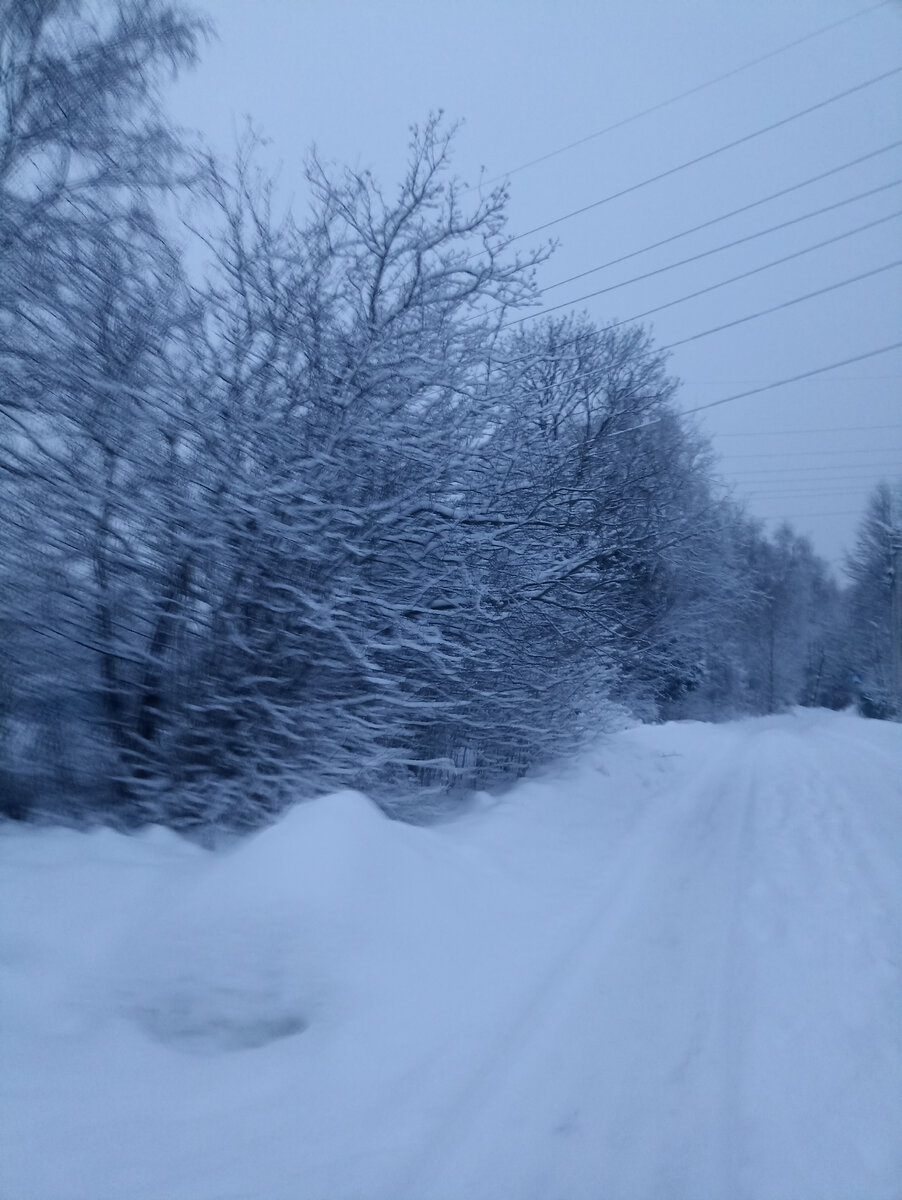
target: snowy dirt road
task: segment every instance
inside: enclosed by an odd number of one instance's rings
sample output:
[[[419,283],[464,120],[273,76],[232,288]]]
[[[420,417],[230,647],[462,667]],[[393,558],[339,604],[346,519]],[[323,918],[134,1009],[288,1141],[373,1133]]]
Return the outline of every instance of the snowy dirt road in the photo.
[[[437,830],[412,829],[384,821],[359,796],[334,797],[296,810],[272,830],[228,852],[204,853],[160,832],[150,837],[19,831],[1,837],[4,974],[2,1200],[693,1200],[898,1200],[902,1195],[902,728],[837,714],[803,712],[718,726],[679,724],[624,731],[579,763],[517,788],[501,801]]]

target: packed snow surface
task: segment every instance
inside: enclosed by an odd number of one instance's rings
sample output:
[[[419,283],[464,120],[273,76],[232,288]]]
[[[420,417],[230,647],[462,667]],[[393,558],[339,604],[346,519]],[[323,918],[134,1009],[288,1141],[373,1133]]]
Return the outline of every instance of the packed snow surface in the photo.
[[[204,850],[158,828],[138,836],[8,827],[0,834],[1,1014],[0,1196],[8,1200],[898,1200],[902,1193],[902,727],[827,712],[801,712],[719,726],[684,723],[622,731],[578,762],[482,802],[462,819],[426,830],[389,821],[363,796],[349,791],[296,807],[274,826],[223,850]]]

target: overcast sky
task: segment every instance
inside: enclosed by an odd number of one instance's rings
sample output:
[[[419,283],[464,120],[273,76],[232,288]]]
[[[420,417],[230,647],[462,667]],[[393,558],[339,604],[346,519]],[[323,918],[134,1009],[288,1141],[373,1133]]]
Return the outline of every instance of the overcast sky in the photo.
[[[454,155],[457,172],[469,182],[510,173],[510,232],[541,225],[762,129],[902,65],[902,0],[681,0],[207,0],[219,37],[170,97],[175,116],[227,152],[246,114],[269,136],[268,163],[281,166],[281,186],[303,203],[302,160],[313,141],[325,158],[369,167],[388,184],[402,171],[409,125],[436,109],[464,122]],[[898,146],[801,189],[562,287],[550,286],[902,140],[902,73],[898,73],[555,226],[524,244],[554,236],[561,246],[539,274],[549,306],[610,289],[577,305],[599,322],[627,318],[679,299],[646,319],[662,347],[902,260],[902,162]],[[850,544],[866,495],[879,479],[902,476],[902,351],[895,351],[712,409],[698,417],[722,458],[722,471],[755,514],[773,521],[786,517],[835,563]],[[669,366],[683,381],[679,402],[688,409],[902,341],[902,269],[895,266],[784,309],[673,348]],[[633,278],[800,216],[805,220],[641,281]],[[691,300],[689,294],[848,232],[849,236]],[[763,56],[770,57],[692,94],[665,102]],[[816,216],[807,215],[865,192],[873,193]]]

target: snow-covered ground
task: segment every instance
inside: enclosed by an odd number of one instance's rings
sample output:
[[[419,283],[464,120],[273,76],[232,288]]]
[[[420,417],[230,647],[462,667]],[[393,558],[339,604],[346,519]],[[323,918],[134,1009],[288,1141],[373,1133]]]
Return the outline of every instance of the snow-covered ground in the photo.
[[[424,830],[388,821],[364,798],[350,792],[298,807],[274,827],[226,850],[204,851],[160,829],[139,836],[9,828],[0,833],[1,1021],[0,1195],[5,1200],[742,1200],[897,1200],[902,1194],[902,727],[827,712],[799,713],[720,726],[685,723],[623,731],[572,767],[532,781],[448,825]]]

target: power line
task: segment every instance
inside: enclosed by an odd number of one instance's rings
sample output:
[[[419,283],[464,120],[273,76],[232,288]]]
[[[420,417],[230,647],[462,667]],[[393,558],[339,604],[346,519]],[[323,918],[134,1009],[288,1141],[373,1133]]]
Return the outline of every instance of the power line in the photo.
[[[842,496],[848,499],[872,491],[884,477],[876,476],[871,479],[810,489],[802,488],[770,488],[740,481],[733,481],[733,489],[748,497],[763,499],[821,499],[831,497]],[[729,486],[730,481],[720,480]]]
[[[730,477],[749,480],[751,484],[786,486],[789,482],[802,486],[818,486],[826,483],[859,481],[867,475],[888,470],[902,473],[902,459],[897,458],[890,461],[876,461],[872,463],[847,464],[837,463],[816,466],[796,467],[790,464],[777,467],[761,468],[747,468],[737,471],[729,471]]]
[[[792,515],[785,512],[783,505],[794,503],[792,497],[751,495],[753,494],[734,494],[730,498],[749,508],[753,506],[758,509],[757,516],[765,516],[775,521],[792,519]],[[867,493],[850,495],[845,492],[819,497],[810,497],[810,502],[814,504],[846,501],[859,504],[857,510],[848,510],[842,515],[863,516],[867,500]],[[767,514],[760,512],[765,508],[771,508],[777,511]],[[807,515],[810,519],[822,514],[809,511]],[[822,515],[841,515],[833,512]]]
[[[902,265],[902,260],[896,260],[872,270],[837,282],[803,295],[712,328],[657,348],[662,352],[673,349],[679,346],[775,312],[841,288]],[[846,365],[850,365],[902,347],[902,343],[894,343],[880,349],[790,377],[784,380],[772,382],[725,398],[682,410],[684,414],[695,413],[792,383],[803,381]],[[902,428],[902,425],[892,424],[883,426],[861,426],[838,429],[783,431],[774,431],[778,437],[783,433],[840,432],[862,430],[873,430]],[[604,328],[608,329],[615,328],[629,323],[660,309],[655,309],[612,323]],[[505,366],[521,361],[537,364],[541,361],[549,361],[547,356],[539,361],[527,355],[507,360]],[[597,373],[599,367],[592,367],[585,371],[577,372],[568,377],[570,381]],[[690,296],[684,297],[659,307],[665,308],[702,293],[694,293]],[[748,435],[737,434],[731,436],[772,436],[768,433],[761,432]],[[718,284],[702,291],[709,291],[722,284]],[[745,274],[755,274],[754,270]]]
[[[697,333],[674,342],[657,347],[658,351],[662,353],[705,337],[785,309],[895,268],[902,265],[902,260],[895,260],[871,270],[830,284],[816,290]],[[645,317],[713,290],[727,283],[734,282],[767,268],[759,267],[735,277],[637,314],[604,325],[605,331],[628,325]],[[528,353],[506,359],[502,365],[509,366],[522,361],[531,366],[549,361],[556,362],[561,360],[552,356],[535,357]],[[591,367],[585,371],[575,372],[569,377],[570,381],[597,373],[599,367]],[[807,252],[802,251],[767,265],[772,266]],[[521,323],[521,318],[504,326]],[[881,218],[877,223],[890,218]]]
[[[577,297],[571,304],[578,304],[582,300],[589,300],[595,296],[611,291],[615,288],[623,288],[628,283],[635,283],[641,280],[646,280],[654,275],[661,275],[661,271],[671,271],[678,266],[684,266],[688,263],[694,263],[700,258],[707,258],[724,250],[743,245],[748,241],[753,241],[770,233],[776,233],[781,229],[786,229],[803,221],[810,221],[812,217],[823,216],[824,212],[830,212],[843,208],[848,204],[853,204],[858,200],[863,200],[902,184],[902,179],[893,179],[887,184],[880,184],[876,187],[871,187],[865,192],[860,192],[819,209],[814,209],[810,212],[802,212],[801,216],[793,217],[765,229],[758,229],[756,233],[745,234],[742,238],[736,238],[732,241],[725,241],[709,250],[704,250],[687,258],[683,258],[666,266],[661,266],[653,271],[648,271],[643,275],[636,275],[622,283],[614,283],[612,287],[602,288],[597,292],[590,292],[586,295]],[[686,230],[662,241],[657,241],[650,245],[619,258],[614,258],[608,263],[603,263],[599,266],[593,266],[587,271],[579,271],[579,275],[573,275],[541,289],[543,293],[552,292],[556,288],[564,287],[564,283],[572,283],[618,263],[623,263],[628,258],[634,258],[640,254],[684,237],[688,233],[696,233],[698,229],[703,229],[736,214],[754,207],[750,204],[746,204],[740,209],[736,209],[712,220]],[[902,142],[897,142],[896,145],[902,145]],[[548,312],[547,308],[542,312]]]
[[[747,204],[741,204],[739,209],[734,209],[689,228],[657,241],[650,242],[649,246],[642,246],[628,254],[620,254],[619,258],[610,258],[608,262],[593,266],[584,271],[578,271],[576,275],[570,275],[556,283],[549,283],[541,292],[551,292],[555,288],[564,287],[564,283],[573,283],[597,272],[605,270],[611,266],[617,266],[652,250],[660,250],[660,246],[667,246],[673,242],[721,223],[750,210],[760,208],[761,205],[798,191],[803,187],[807,187],[829,178],[853,167],[858,167],[862,163],[899,148],[902,144],[901,142],[892,142],[857,158],[853,158],[817,175],[813,175],[789,187],[782,187],[780,191],[771,193]]]
[[[479,187],[485,187],[540,164],[652,114],[714,86],[803,44],[886,6],[890,0],[881,1],[857,12],[820,27],[769,52],[618,121],[485,180],[466,190],[472,191]]]
[[[798,304],[902,266],[902,259],[897,259],[887,264],[831,284],[773,306],[694,334],[657,348],[662,352],[693,342],[702,338],[788,308]],[[631,322],[637,318],[633,317],[621,322],[615,322],[614,326]],[[720,402],[714,402],[704,407],[711,407]]]
[[[816,103],[695,157],[620,190],[508,238],[507,245],[538,233],[577,216],[635,192],[651,184],[672,176],[680,172],[753,140],[886,80],[902,72],[902,66],[898,66],[826,98]]]
[[[689,415],[757,395],[855,363],[867,360],[902,348],[902,340],[895,343],[817,368],[740,393],[686,409],[680,410],[682,415]],[[863,427],[871,429],[902,428],[900,425]],[[847,426],[846,430],[830,430],[831,432],[850,431]],[[807,433],[813,431],[786,431]],[[738,434],[734,436],[749,436]]]
[[[828,381],[834,383],[856,383],[894,381],[902,380],[902,374],[890,374],[886,375],[838,376]],[[728,384],[752,383],[763,382],[756,378],[737,378],[703,379],[692,378],[692,386],[722,386]]]
[[[855,490],[859,493],[870,491],[872,484],[863,484],[859,489],[844,488],[819,491],[803,491],[799,490],[789,491],[761,492],[745,492],[743,498],[761,500],[777,500],[798,498],[819,499],[828,499],[836,497],[850,497],[850,491]]]
[[[668,413],[644,422],[638,425],[614,431],[611,436],[620,436],[650,428],[676,415],[683,417],[776,389],[848,365],[876,357],[902,348],[902,340],[831,364],[820,367],[737,394],[690,408]],[[895,425],[888,428],[900,427]]]
[[[796,458],[859,455],[872,455],[876,452],[873,446],[865,448],[848,448],[832,450],[804,450],[768,452],[748,454],[729,454],[719,456],[721,460],[731,461],[737,459],[770,459],[783,457]],[[879,451],[902,454],[902,446],[896,447],[879,446]],[[766,436],[777,436],[769,432]],[[736,434],[731,436],[745,436]],[[759,434],[748,436],[761,436]],[[873,427],[878,429],[882,427]]]
[[[818,478],[807,482],[817,482],[827,477],[838,479],[856,479],[859,472],[870,473],[892,467],[902,470],[902,459],[895,459],[889,462],[838,464],[825,464],[818,466],[794,466],[790,464],[778,467],[764,468],[745,468],[737,470],[730,470],[731,477],[742,478],[749,476],[777,476],[778,480],[799,475],[815,474]]]
[[[782,493],[733,492],[731,498],[747,503],[767,504],[780,505],[793,502],[800,499],[807,500],[812,503],[824,503],[843,500],[850,502],[859,502],[863,509],[868,495],[873,488],[869,487],[862,489],[833,491],[807,494]]]
[[[717,434],[719,438],[739,437],[743,438],[758,437],[809,436],[813,434],[826,433],[875,432],[902,429],[902,423],[890,423],[892,424],[857,426],[833,427],[818,427],[798,429],[739,432],[728,432]],[[793,383],[846,364],[839,363],[832,366],[809,372],[775,384],[767,384],[765,390],[787,383]],[[861,357],[867,358],[902,347],[902,342],[894,346],[890,346]],[[700,411],[697,408],[689,411]],[[723,404],[728,401],[718,401]],[[859,360],[845,360],[849,362]]]
[[[826,494],[837,489],[844,491],[868,489],[873,486],[874,479],[880,477],[880,473],[872,478],[837,479],[827,478],[820,480],[815,479],[798,481],[798,486],[794,486],[792,480],[736,480],[736,485],[746,489],[754,489],[756,494],[795,494],[799,495],[816,494]],[[883,471],[882,476],[898,474],[895,463],[892,468]]]
[[[661,353],[788,308],[898,267],[902,265],[902,258],[825,286],[816,290],[722,324],[699,332],[656,348]],[[646,316],[689,299],[720,286],[716,284],[711,287],[638,314],[604,325],[605,330],[615,329],[632,323]],[[533,359],[528,354],[506,360],[504,365],[511,365],[522,360],[531,365],[548,359]],[[569,381],[598,373],[598,366],[569,375]],[[702,408],[713,407],[726,401],[721,399],[688,411],[698,411]],[[763,389],[753,389],[740,395],[752,395]],[[788,382],[795,382],[809,376],[801,375]],[[754,274],[761,267],[744,274]],[[848,359],[848,364],[859,359]],[[768,390],[769,384],[762,390]]]
[[[902,209],[889,215],[864,224],[850,230],[749,270],[706,287],[689,294],[648,310],[629,319],[631,321],[640,319],[718,289],[731,283],[739,281],[795,259],[829,245],[834,244],[846,238],[897,218],[902,214]],[[867,276],[863,275],[854,277],[850,280],[831,285],[824,289],[796,299],[778,307],[784,307],[818,295],[841,286],[845,286],[845,282],[854,282]],[[900,263],[898,262],[889,266],[879,268],[875,271],[866,274],[878,273]],[[736,323],[753,318],[749,316]],[[694,337],[706,336],[702,333]],[[776,311],[776,308],[764,311]],[[763,313],[754,315],[766,315]],[[683,343],[672,343],[675,345]]]
[[[738,472],[730,472],[731,477],[745,479],[751,476],[758,476],[758,480],[750,480],[763,486],[770,485],[784,486],[791,483],[801,486],[818,486],[824,484],[847,482],[859,482],[869,474],[888,471],[902,474],[902,459],[897,458],[890,461],[877,461],[870,464],[828,464],[818,467],[793,467],[749,469]]]
[[[747,502],[770,503],[783,502],[801,499],[807,499],[814,502],[819,502],[844,499],[853,502],[858,499],[863,501],[870,489],[863,489],[862,491],[851,493],[842,490],[803,495],[792,493],[746,493],[736,497]]]
[[[902,184],[901,178],[850,199],[748,236],[650,271],[617,284],[613,284],[565,302],[533,311],[505,323],[502,328],[522,323],[578,304],[702,259],[787,226],[859,199]],[[902,214],[902,209],[896,211],[731,277],[726,278],[699,290],[644,311],[627,320],[637,320],[757,274],[897,218]]]
[[[808,520],[820,517],[842,517],[863,515],[860,509],[850,510],[793,514],[781,514],[779,518],[771,517],[765,518],[771,520]]]

